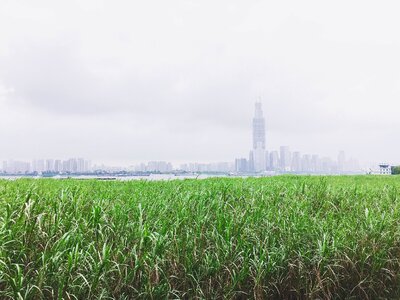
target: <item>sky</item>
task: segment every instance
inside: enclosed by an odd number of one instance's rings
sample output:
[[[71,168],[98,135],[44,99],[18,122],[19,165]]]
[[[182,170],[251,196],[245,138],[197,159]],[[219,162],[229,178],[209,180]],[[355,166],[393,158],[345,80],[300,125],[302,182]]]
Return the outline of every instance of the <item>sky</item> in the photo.
[[[22,159],[84,157],[98,162],[125,164],[154,160],[177,162],[196,161],[231,161],[237,157],[247,157],[252,144],[251,122],[254,112],[254,102],[261,96],[267,127],[267,149],[273,151],[286,144],[293,150],[335,158],[340,149],[363,162],[400,162],[400,33],[399,2],[395,1],[260,1],[256,0],[184,1],[104,1],[100,0],[84,1],[0,0],[0,159]]]

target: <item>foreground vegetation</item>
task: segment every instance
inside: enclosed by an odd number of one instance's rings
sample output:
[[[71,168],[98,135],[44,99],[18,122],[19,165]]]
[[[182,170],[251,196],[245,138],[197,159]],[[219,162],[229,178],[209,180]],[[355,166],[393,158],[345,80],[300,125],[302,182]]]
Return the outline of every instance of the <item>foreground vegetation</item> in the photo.
[[[133,181],[129,182],[109,182],[66,180],[34,180],[0,181],[0,299],[16,299],[63,298],[67,299],[196,298],[357,298],[400,297],[400,180],[396,177],[291,177],[284,176],[258,179],[217,179],[158,182]]]

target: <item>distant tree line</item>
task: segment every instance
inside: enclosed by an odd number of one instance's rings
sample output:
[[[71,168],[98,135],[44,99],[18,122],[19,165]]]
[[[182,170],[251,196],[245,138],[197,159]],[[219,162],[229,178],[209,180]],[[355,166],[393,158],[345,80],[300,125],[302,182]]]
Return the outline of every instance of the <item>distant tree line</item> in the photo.
[[[400,166],[392,166],[391,169],[393,175],[400,175]]]

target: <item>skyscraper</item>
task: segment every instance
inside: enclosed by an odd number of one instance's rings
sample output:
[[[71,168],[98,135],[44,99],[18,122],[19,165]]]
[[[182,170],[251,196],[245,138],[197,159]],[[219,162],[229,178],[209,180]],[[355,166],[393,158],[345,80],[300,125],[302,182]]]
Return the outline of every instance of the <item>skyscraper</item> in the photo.
[[[263,115],[262,106],[261,102],[256,102],[255,105],[255,115],[253,119],[253,149],[257,149],[260,148],[264,150],[265,150],[265,120]]]
[[[45,171],[54,171],[54,160],[52,159],[47,159],[45,163]]]
[[[292,156],[291,171],[294,172],[301,172],[301,153],[297,151],[293,152]]]
[[[291,163],[291,155],[290,148],[287,146],[281,146],[280,149],[280,163],[281,171],[290,171]]]
[[[248,166],[248,170],[250,173],[255,172],[254,159],[254,155],[253,151],[250,151],[249,156]]]
[[[247,160],[246,158],[240,158],[235,160],[235,171],[239,173],[246,173],[248,171],[248,167]]]
[[[270,154],[270,161],[269,166],[270,164],[270,170],[276,171],[275,170],[279,169],[279,155],[278,151],[272,151]]]
[[[263,115],[262,106],[261,102],[255,102],[255,115],[253,119],[253,151],[254,167],[254,171],[257,172],[265,171],[266,169],[265,145],[266,140],[265,133],[265,120]]]

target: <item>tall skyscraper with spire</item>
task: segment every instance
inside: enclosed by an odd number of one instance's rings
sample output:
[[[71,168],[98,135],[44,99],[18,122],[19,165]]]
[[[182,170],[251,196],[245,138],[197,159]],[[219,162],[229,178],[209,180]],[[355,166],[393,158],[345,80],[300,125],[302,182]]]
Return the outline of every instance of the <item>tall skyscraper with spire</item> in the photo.
[[[261,148],[265,150],[265,120],[263,115],[262,106],[261,102],[256,102],[255,105],[255,115],[253,119],[253,149]]]
[[[260,172],[266,170],[266,158],[265,154],[266,144],[265,121],[262,109],[262,105],[260,101],[255,103],[255,115],[253,119],[253,149],[250,154],[250,161],[254,161],[252,165],[250,165],[251,171]]]

